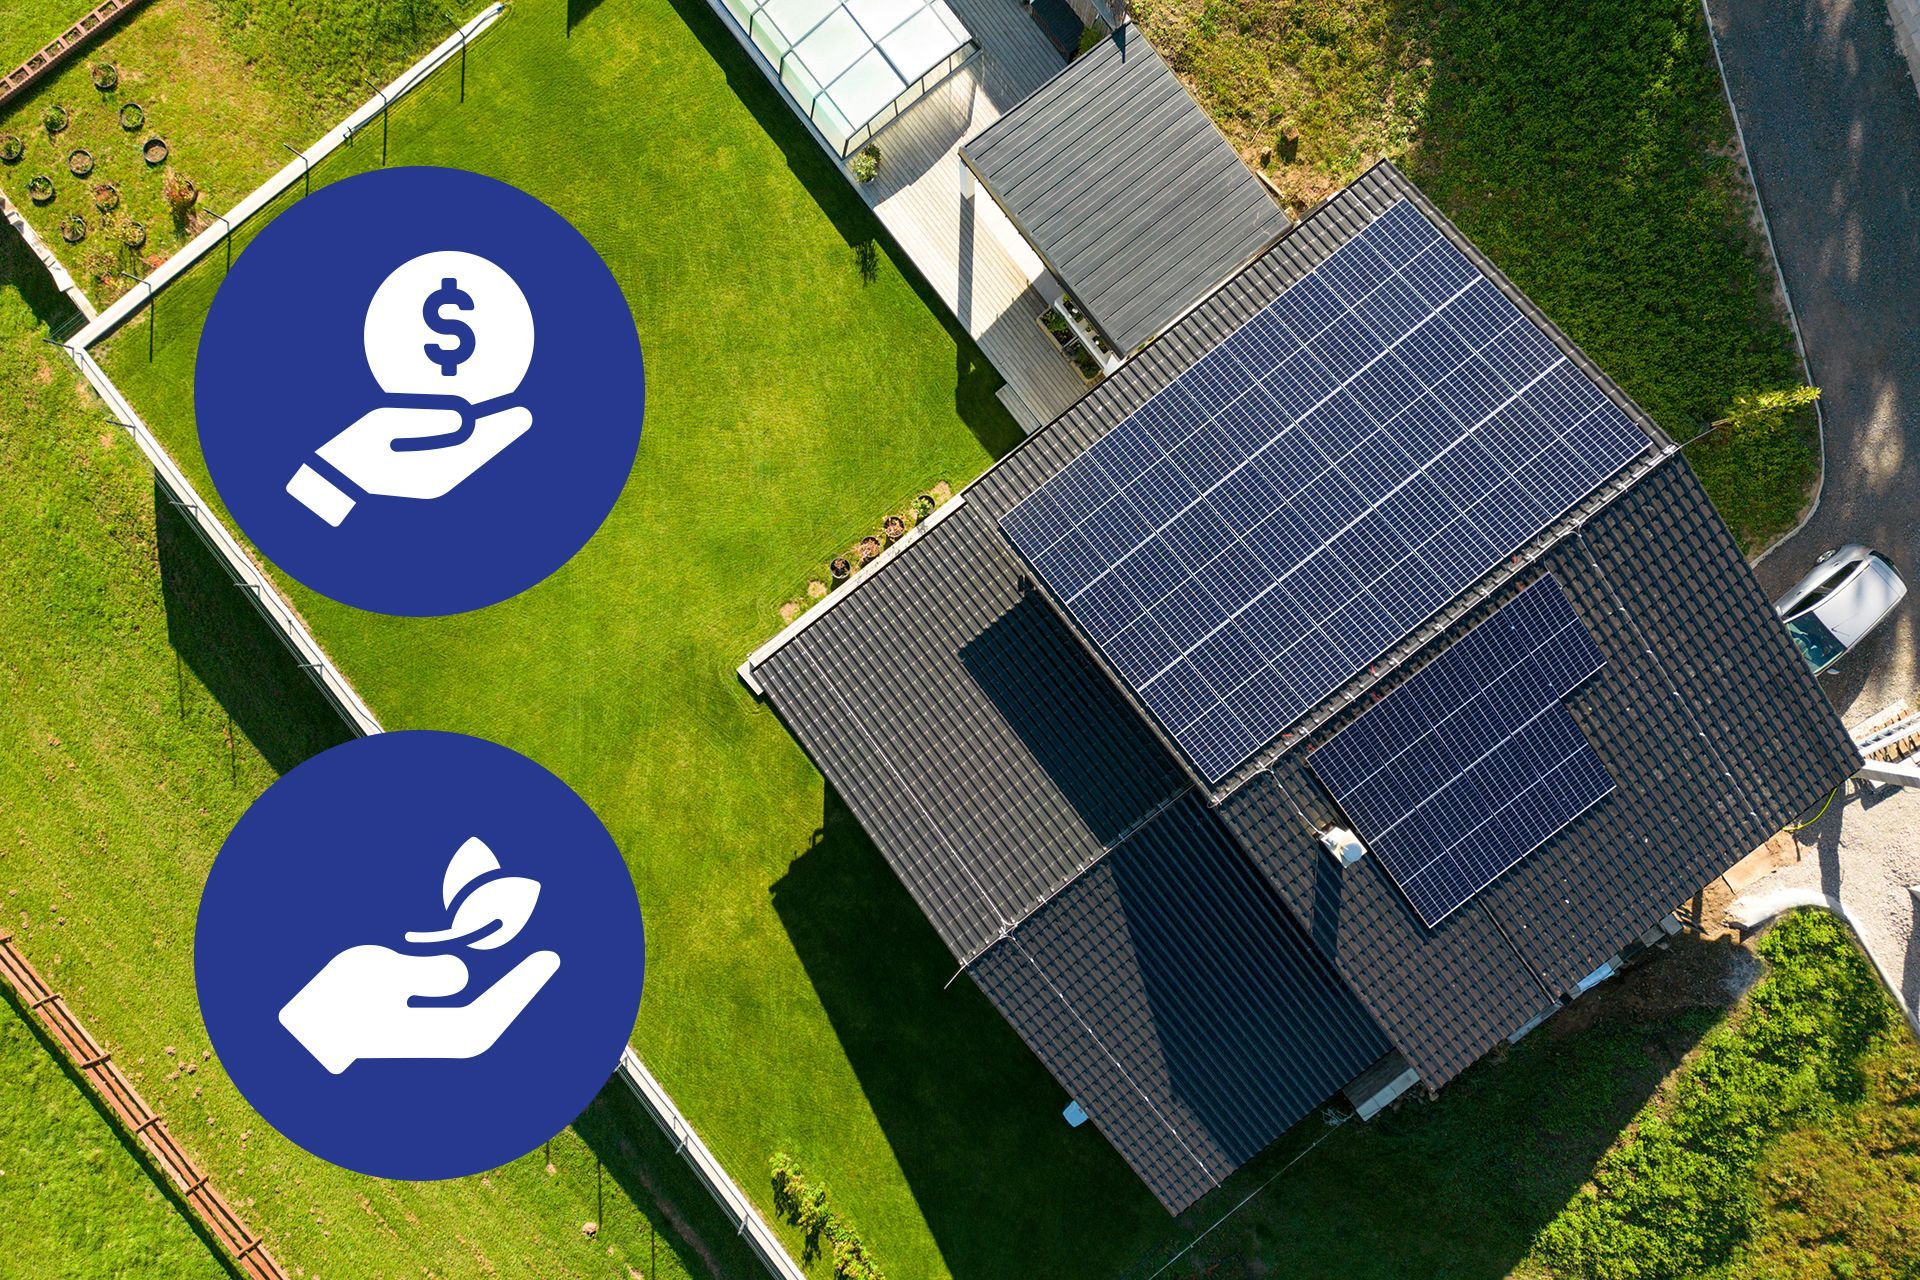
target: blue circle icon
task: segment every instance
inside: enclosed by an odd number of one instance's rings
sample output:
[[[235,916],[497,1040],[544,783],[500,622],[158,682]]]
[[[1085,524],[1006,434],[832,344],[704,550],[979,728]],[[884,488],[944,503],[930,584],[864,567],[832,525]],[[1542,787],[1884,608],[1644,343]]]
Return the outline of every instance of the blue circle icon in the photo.
[[[306,195],[269,223],[231,266],[204,324],[195,371],[195,408],[203,455],[217,491],[240,528],[281,570],[326,596],[369,611],[410,616],[444,615],[490,606],[540,582],[584,546],[611,511],[633,466],[643,422],[644,372],[633,316],[616,281],[590,243],[557,212],[511,185],[462,170],[418,167],[380,170],[343,179]]]
[[[538,1147],[576,1118],[615,1071],[637,1015],[644,968],[643,924],[631,880],[614,841],[587,805],[560,778],[508,748],[463,735],[409,730],[350,741],[299,765],[261,795],[237,824],[214,861],[196,924],[194,964],[203,1018],[220,1063],[248,1101],[279,1133],[321,1158],[364,1174],[413,1180],[452,1178],[501,1166]]]

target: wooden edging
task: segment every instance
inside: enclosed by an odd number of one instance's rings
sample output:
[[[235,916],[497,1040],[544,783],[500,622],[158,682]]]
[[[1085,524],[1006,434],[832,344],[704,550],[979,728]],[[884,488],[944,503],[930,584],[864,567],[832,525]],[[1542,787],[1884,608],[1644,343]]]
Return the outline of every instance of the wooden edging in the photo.
[[[24,62],[0,79],[0,107],[19,96],[60,65],[83,45],[138,6],[144,0],[103,0],[99,4]]]
[[[235,1213],[169,1131],[163,1118],[151,1109],[110,1056],[88,1032],[58,994],[52,991],[15,944],[11,933],[0,933],[0,975],[44,1028],[72,1069],[82,1076],[128,1134],[137,1141],[170,1180],[188,1208],[210,1236],[250,1280],[289,1280],[287,1273]]]

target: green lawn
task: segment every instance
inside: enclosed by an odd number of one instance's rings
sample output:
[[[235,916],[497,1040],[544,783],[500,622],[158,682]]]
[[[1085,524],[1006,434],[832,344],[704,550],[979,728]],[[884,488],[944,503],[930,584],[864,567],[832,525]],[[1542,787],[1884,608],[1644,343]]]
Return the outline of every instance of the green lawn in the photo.
[[[0,75],[11,70],[65,30],[67,26],[92,7],[83,0],[0,0]]]
[[[27,149],[21,161],[0,168],[0,185],[97,304],[120,295],[131,285],[114,273],[144,274],[292,159],[282,144],[304,148],[451,29],[453,22],[421,0],[356,0],[300,9],[274,0],[254,6],[235,0],[151,0],[0,113],[0,132],[22,137]],[[200,195],[192,211],[177,219],[162,194],[170,170],[193,183]],[[94,89],[90,68],[98,62],[115,65],[121,79],[110,93]],[[55,185],[52,202],[36,206],[27,195],[30,179],[48,175]],[[73,213],[84,218],[88,235],[76,245],[62,240],[59,227]],[[164,165],[148,165],[141,148],[152,137],[164,138],[171,150]],[[92,154],[94,169],[84,179],[71,174],[68,156],[78,147]],[[12,7],[29,19],[40,0],[0,0],[0,32]],[[43,121],[55,104],[69,112],[69,126],[51,134]],[[120,112],[129,103],[140,106],[145,122],[132,131],[122,126]],[[104,183],[116,188],[118,207],[102,212],[94,193]],[[136,253],[124,235],[134,222],[145,229],[145,243]],[[71,0],[74,16],[86,6]]]
[[[879,233],[871,217],[699,0],[601,0],[566,37],[562,0],[524,0],[474,51],[464,107],[445,76],[394,111],[393,163],[462,164],[530,189],[575,221],[607,258],[632,302],[649,363],[647,430],[626,496],[592,544],[546,584],[481,613],[430,621],[370,617],[289,589],[322,640],[387,724],[483,733],[549,765],[594,804],[628,856],[649,922],[649,983],[635,1036],[642,1053],[731,1170],[772,1216],[767,1157],[784,1150],[821,1183],[893,1277],[1109,1276],[1169,1254],[1313,1138],[1313,1122],[1181,1220],[1171,1223],[1094,1130],[1060,1123],[1061,1092],[974,989],[951,978],[952,960],[781,725],[733,676],[816,565],[930,483],[971,479],[1017,435],[991,395],[994,377],[882,242],[870,283],[859,250]],[[1597,1092],[1560,1113],[1573,1133],[1542,1190],[1505,1207],[1502,1232],[1461,1274],[1500,1274],[1525,1253],[1518,1247],[1573,1191],[1664,1069],[1659,1058],[1632,1058],[1630,1029],[1519,1074],[1489,1064],[1435,1106],[1461,1141],[1521,1124],[1569,1069],[1583,1071]],[[210,497],[194,440],[189,389],[199,326],[222,268],[216,257],[161,297],[153,363],[143,320],[102,353],[106,366]],[[312,748],[285,707],[298,690],[228,681],[248,786]],[[108,1012],[139,997],[160,1018],[192,1017],[186,963],[139,971],[99,955],[85,972]],[[260,1203],[289,1238],[369,1265],[390,1242],[377,1225],[349,1214],[309,1223],[287,1198]],[[1460,1236],[1540,1150],[1491,1140],[1463,1155]],[[1376,1171],[1417,1169],[1440,1148],[1392,1146],[1356,1126],[1311,1158],[1350,1142],[1373,1144]],[[1338,1231],[1344,1200],[1300,1231],[1336,1258],[1362,1235]],[[219,670],[218,628],[178,639],[195,669]],[[342,1196],[352,1180],[305,1162],[302,1194]],[[315,172],[321,183],[379,159],[365,144]],[[250,1183],[258,1166],[223,1145],[208,1158]],[[1375,1238],[1406,1228],[1383,1190]],[[1701,1020],[1684,1018],[1660,1033],[1689,1043]],[[28,864],[49,900],[66,879]],[[204,761],[176,784],[209,787]],[[154,1043],[130,1013],[124,1034]],[[231,805],[206,821],[223,831]]]
[[[1803,376],[1773,294],[1773,269],[1748,219],[1750,193],[1734,162],[1734,135],[1697,0],[1406,0],[1384,5],[1364,0],[1138,0],[1135,16],[1252,163],[1262,166],[1297,206],[1313,204],[1381,155],[1397,159],[1446,213],[1678,441],[1720,418],[1738,392],[1796,385]],[[1732,530],[1751,551],[1791,526],[1811,491],[1818,463],[1813,414],[1807,413],[1690,447],[1687,454]]]
[[[286,1266],[310,1277],[475,1276],[505,1274],[625,1280],[629,1262],[663,1278],[751,1275],[754,1265],[709,1200],[638,1108],[614,1086],[552,1147],[484,1177],[434,1184],[385,1183],[324,1166],[271,1132],[237,1095],[209,1054],[193,991],[190,947],[199,893],[215,851],[245,807],[281,770],[343,736],[337,720],[172,507],[157,504],[151,470],[41,336],[53,305],[9,235],[0,272],[0,458],[0,901],[21,945]],[[0,1011],[0,1214],[5,1224],[0,1276],[170,1276],[207,1261],[190,1234],[149,1199],[107,1130]],[[153,1268],[33,1262],[110,1214],[108,1258],[152,1256]],[[50,1081],[65,1088],[66,1110],[48,1106]],[[86,1136],[72,1134],[75,1109],[92,1123]],[[604,1224],[594,1241],[578,1229],[589,1219]]]
[[[43,1042],[25,1015],[10,999],[0,1003],[0,1159],[0,1221],[7,1223],[7,1243],[0,1274],[48,1280],[83,1280],[103,1276],[137,1276],[145,1280],[216,1280],[227,1273],[175,1208],[152,1173],[133,1154],[76,1078],[64,1072],[49,1042]]]

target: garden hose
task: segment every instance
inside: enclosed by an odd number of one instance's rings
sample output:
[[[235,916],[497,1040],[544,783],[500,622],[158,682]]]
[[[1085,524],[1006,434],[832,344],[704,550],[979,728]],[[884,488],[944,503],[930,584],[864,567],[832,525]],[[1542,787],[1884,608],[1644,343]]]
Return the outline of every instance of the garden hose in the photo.
[[[1802,822],[1783,828],[1784,832],[1790,834],[1799,832],[1814,824],[1824,815],[1840,788],[1836,787],[1829,791],[1812,817]]]

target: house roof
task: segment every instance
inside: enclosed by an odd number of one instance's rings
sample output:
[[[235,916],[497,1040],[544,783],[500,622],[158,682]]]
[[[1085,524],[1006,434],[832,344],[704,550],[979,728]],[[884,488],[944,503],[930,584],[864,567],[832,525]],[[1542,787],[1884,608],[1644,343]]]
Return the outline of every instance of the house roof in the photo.
[[[1194,792],[1187,792],[971,964],[970,975],[1171,1213],[1179,1211],[1214,1187],[1391,1048]]]
[[[1798,655],[1690,468],[1674,457],[1551,548],[1527,572],[1481,604],[1387,683],[1405,679],[1544,572],[1556,575],[1606,661],[1565,703],[1616,784],[1616,790],[1433,929],[1422,924],[1377,859],[1368,857],[1332,876],[1315,832],[1344,818],[1308,765],[1308,754],[1365,710],[1357,702],[1228,798],[1217,812],[1428,1086],[1437,1088],[1515,1030],[1557,1007],[1591,972],[1859,767],[1858,752]]]
[[[1050,425],[998,463],[929,522],[750,661],[750,673],[867,830],[961,962],[1168,1207],[1179,1209],[1313,1102],[1302,1100],[1375,1049],[1374,1027],[1435,1087],[1579,987],[1580,981],[1857,767],[1859,757],[1691,473],[1653,424],[1477,254],[1474,260],[1662,446],[1630,466],[1344,687],[1221,788],[1200,787],[1028,575],[997,529],[998,518],[1396,200],[1413,198],[1456,244],[1469,247],[1391,166],[1379,165],[1338,195]],[[1557,576],[1608,663],[1566,702],[1618,789],[1433,929],[1424,926],[1372,857],[1344,869],[1320,851],[1314,833],[1342,817],[1305,762],[1310,751],[1546,571]]]
[[[1150,340],[1224,279],[1286,232],[1289,219],[1134,25],[1127,24],[1083,54],[961,149],[962,158],[1112,347],[1123,356]]]

